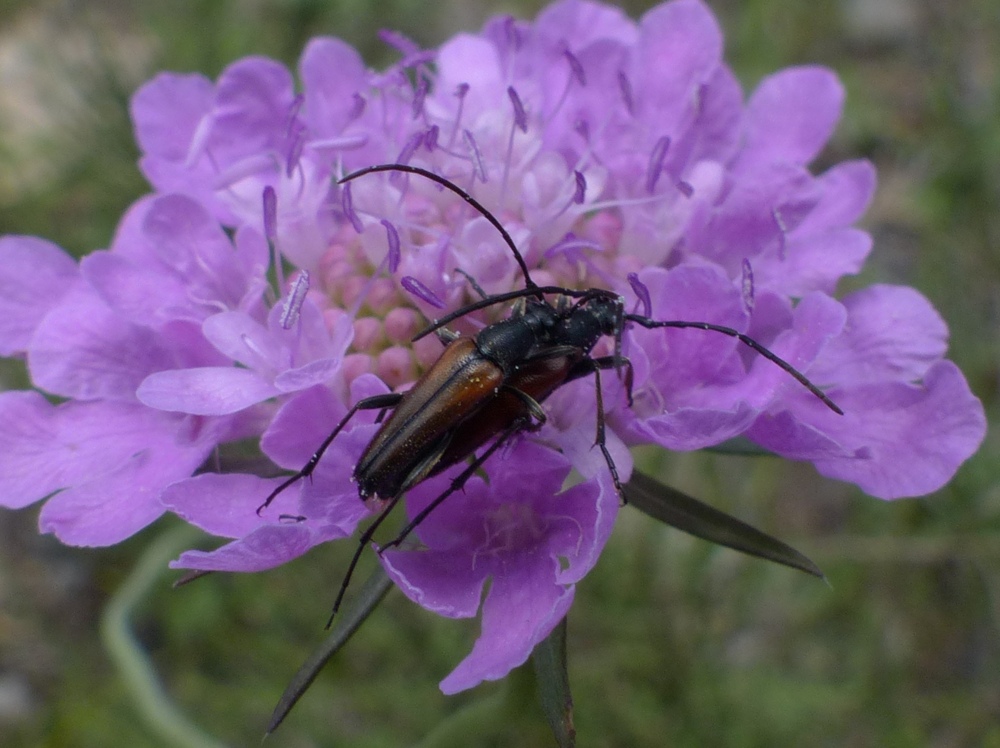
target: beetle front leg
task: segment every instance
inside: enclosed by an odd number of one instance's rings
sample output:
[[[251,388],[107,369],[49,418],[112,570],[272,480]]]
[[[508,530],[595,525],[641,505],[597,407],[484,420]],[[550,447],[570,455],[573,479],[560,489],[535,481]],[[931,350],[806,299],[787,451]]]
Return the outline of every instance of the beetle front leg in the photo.
[[[574,366],[566,380],[571,381],[593,372],[595,378],[597,411],[597,419],[595,445],[599,447],[609,469],[617,493],[623,505],[627,502],[620,480],[616,466],[610,453],[606,446],[605,417],[602,389],[600,375],[600,370],[626,368],[625,381],[626,391],[629,407],[632,403],[633,369],[631,361],[626,357],[614,355],[592,359],[585,359]]]
[[[443,327],[442,327],[435,330],[435,334],[438,338],[440,342],[446,346],[461,337],[461,334]]]
[[[566,381],[569,382],[586,375],[599,369],[625,369],[625,382],[627,401],[630,408],[633,404],[633,387],[634,377],[633,364],[626,356],[612,355],[593,359],[586,359],[575,366],[570,372]]]
[[[621,484],[616,465],[606,445],[605,418],[600,372],[603,367],[595,365],[593,371],[595,380],[596,392],[597,419],[595,443],[600,449],[609,469],[615,489],[623,506],[627,501]],[[597,359],[593,363],[597,363]]]

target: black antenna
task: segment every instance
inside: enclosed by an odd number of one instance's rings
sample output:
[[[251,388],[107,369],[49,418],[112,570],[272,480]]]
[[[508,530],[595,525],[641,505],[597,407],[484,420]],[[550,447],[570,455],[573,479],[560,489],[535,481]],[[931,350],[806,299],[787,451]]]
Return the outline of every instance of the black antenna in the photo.
[[[789,363],[752,338],[732,328],[703,322],[675,321],[659,321],[635,314],[625,314],[624,319],[638,324],[648,329],[667,327],[680,329],[691,328],[717,332],[735,338],[766,359],[772,362],[799,382],[824,403],[832,411],[840,415],[844,415],[843,410],[838,406],[818,387]]]
[[[383,172],[401,172],[419,175],[444,187],[456,194],[483,216],[497,229],[512,252],[524,277],[526,288],[534,292],[538,288],[531,278],[526,262],[516,246],[511,236],[497,218],[477,200],[459,186],[447,179],[435,173],[420,167],[404,164],[382,164],[364,168],[349,174],[338,180],[338,185],[372,173]]]

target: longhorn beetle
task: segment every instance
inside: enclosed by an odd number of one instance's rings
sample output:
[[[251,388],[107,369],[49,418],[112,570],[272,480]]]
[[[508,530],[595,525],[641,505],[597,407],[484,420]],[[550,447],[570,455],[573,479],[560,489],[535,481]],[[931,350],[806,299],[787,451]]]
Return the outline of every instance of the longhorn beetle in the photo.
[[[487,296],[470,277],[469,281],[482,298],[440,318],[419,333],[413,341],[435,332],[448,344],[439,358],[407,392],[373,396],[355,403],[303,467],[276,488],[258,509],[258,514],[290,485],[311,474],[333,440],[358,410],[392,410],[352,470],[362,501],[371,498],[383,501],[382,509],[362,535],[335,601],[330,621],[336,614],[361,555],[378,528],[409,488],[474,455],[477,449],[492,442],[392,540],[377,550],[399,545],[426,516],[463,485],[488,458],[519,432],[538,430],[547,418],[539,404],[564,384],[592,373],[595,377],[597,403],[596,446],[601,450],[620,498],[624,498],[616,466],[606,446],[600,371],[608,369],[624,370],[627,400],[632,401],[632,370],[630,361],[620,353],[624,326],[630,322],[648,328],[693,328],[732,336],[792,376],[832,410],[841,415],[841,409],[799,371],[758,342],[735,329],[709,323],[675,320],[661,321],[625,311],[624,299],[612,290],[538,286],[531,277],[523,256],[499,220],[466,191],[447,179],[425,169],[405,164],[384,164],[361,169],[342,178],[340,184],[377,172],[403,172],[429,179],[461,197],[497,229],[516,260],[524,280],[524,289]],[[516,302],[509,318],[486,326],[470,338],[445,331],[445,325],[472,312],[507,302]],[[613,355],[593,358],[588,354],[604,335],[614,337]]]

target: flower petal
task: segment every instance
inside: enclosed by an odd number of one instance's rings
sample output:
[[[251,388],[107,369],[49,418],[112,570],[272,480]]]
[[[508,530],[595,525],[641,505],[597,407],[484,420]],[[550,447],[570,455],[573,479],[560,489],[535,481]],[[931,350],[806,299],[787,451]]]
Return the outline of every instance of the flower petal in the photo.
[[[134,400],[136,387],[150,372],[174,366],[175,360],[164,340],[151,329],[132,324],[114,313],[87,286],[79,286],[42,320],[28,350],[28,363],[33,383],[51,393],[82,400],[109,399],[124,401]]]
[[[186,158],[195,133],[203,116],[207,113],[212,101],[214,90],[213,83],[203,76],[198,74],[161,73],[140,87],[129,104],[138,144],[145,153],[176,161],[182,161]]]
[[[407,597],[428,610],[449,618],[467,618],[475,616],[478,610],[487,574],[485,569],[455,563],[454,553],[449,552],[387,550],[381,556],[381,562],[388,575]]]
[[[513,563],[501,574],[494,576],[491,587],[483,606],[482,631],[471,652],[440,684],[442,692],[450,695],[472,687],[486,680],[498,680],[526,661],[536,645],[544,639],[567,613],[573,601],[574,590],[552,583],[551,569],[522,560],[521,564]]]
[[[833,71],[817,66],[804,66],[782,70],[764,79],[752,95],[747,105],[745,145],[739,168],[745,170],[771,162],[804,165],[813,160],[828,141],[842,113],[844,94],[843,86]]]
[[[327,138],[339,135],[350,122],[355,105],[355,96],[364,93],[368,87],[367,72],[363,61],[355,49],[338,38],[319,37],[309,41],[300,59],[299,70],[305,94],[305,118],[318,137]],[[337,75],[330,75],[331,70],[337,70]]]
[[[632,72],[635,83],[640,118],[647,122],[655,122],[659,132],[676,137],[684,118],[693,116],[698,105],[698,89],[712,79],[721,62],[722,46],[722,33],[712,12],[699,0],[678,0],[657,5],[640,19],[640,31]]]
[[[926,298],[912,288],[900,286],[876,285],[854,292],[843,299],[843,303],[848,313],[848,322],[842,334],[831,339],[821,357],[810,371],[819,381],[830,383],[843,382],[852,385],[898,380],[909,382],[918,380],[930,366],[942,358],[946,351],[948,331],[944,321]]]
[[[794,459],[811,459],[823,475],[856,483],[865,491],[879,498],[890,499],[922,495],[939,489],[950,479],[959,465],[975,452],[985,436],[986,423],[981,403],[970,391],[960,370],[950,361],[938,361],[926,372],[922,386],[890,381],[843,387],[836,391],[836,399],[845,412],[844,416],[818,410],[810,413],[807,422],[792,422],[786,414],[761,417],[747,435],[767,448]],[[808,437],[809,430],[823,435],[839,445],[838,454],[814,452],[816,439]]]
[[[226,415],[235,413],[279,394],[278,389],[252,371],[231,367],[200,367],[188,369],[171,370],[155,372],[142,381],[136,393],[139,400],[149,407],[167,411],[187,413],[197,415]]]
[[[45,240],[24,236],[5,236],[0,239],[0,356],[11,356],[25,351],[35,330],[44,316],[69,292],[78,277],[78,271],[71,257],[57,246]]]
[[[63,488],[96,479],[118,468],[146,445],[172,440],[175,420],[133,405],[103,402],[85,403],[71,402],[56,406],[34,391],[18,392],[0,392],[0,422],[6,424],[0,432],[0,452],[4,457],[0,464],[0,501],[10,508],[21,508]]]
[[[266,479],[254,475],[206,473],[173,483],[162,493],[162,502],[165,508],[172,511],[190,523],[214,535],[230,538],[238,538],[250,533],[265,523],[257,513],[257,509],[267,496],[281,483],[281,479]],[[295,514],[295,506],[291,495],[280,494],[272,506],[274,512]]]
[[[290,523],[285,525],[268,525],[259,527],[251,533],[210,552],[194,550],[187,551],[170,564],[171,568],[232,572],[260,572],[282,565],[302,555],[324,539],[316,538],[307,526]]]

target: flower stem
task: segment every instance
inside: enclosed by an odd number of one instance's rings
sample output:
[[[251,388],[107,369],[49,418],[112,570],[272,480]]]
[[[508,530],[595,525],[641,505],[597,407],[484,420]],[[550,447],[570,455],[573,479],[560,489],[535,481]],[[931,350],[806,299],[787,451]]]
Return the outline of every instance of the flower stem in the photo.
[[[142,556],[132,572],[110,600],[103,613],[101,623],[102,642],[127,687],[128,692],[148,728],[170,745],[182,748],[223,748],[223,744],[217,741],[188,720],[167,695],[149,657],[134,635],[131,625],[131,619],[139,605],[161,580],[168,562],[201,534],[194,527],[183,525],[175,527],[160,535]]]

